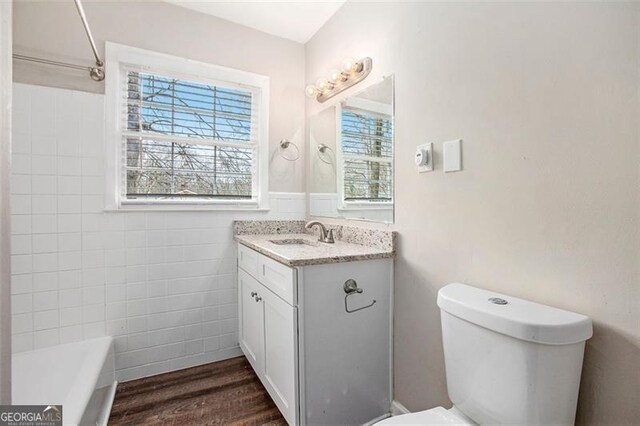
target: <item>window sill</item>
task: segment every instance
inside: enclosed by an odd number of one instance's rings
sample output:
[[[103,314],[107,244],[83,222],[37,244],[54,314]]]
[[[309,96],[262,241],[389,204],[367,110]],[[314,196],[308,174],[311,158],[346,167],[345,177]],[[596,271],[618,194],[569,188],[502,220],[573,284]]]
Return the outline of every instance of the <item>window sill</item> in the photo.
[[[344,205],[337,208],[338,211],[361,211],[382,210],[393,210],[394,207],[393,204],[382,205],[370,204],[350,204],[348,205]]]
[[[103,210],[106,212],[163,212],[171,211],[182,212],[203,211],[219,211],[224,212],[235,211],[258,212],[266,212],[270,211],[270,207],[259,207],[257,203],[251,202],[246,203],[230,202],[226,203],[222,202],[212,203],[198,202],[135,202],[124,202],[119,206],[110,208],[109,206]]]

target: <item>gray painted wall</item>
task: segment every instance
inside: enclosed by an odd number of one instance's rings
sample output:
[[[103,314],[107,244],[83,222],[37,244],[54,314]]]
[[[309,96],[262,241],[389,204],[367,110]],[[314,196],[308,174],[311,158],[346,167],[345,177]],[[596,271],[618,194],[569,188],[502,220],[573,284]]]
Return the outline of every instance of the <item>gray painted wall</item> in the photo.
[[[400,234],[395,276],[395,397],[413,411],[448,404],[436,293],[449,282],[459,281],[589,315],[594,321],[594,337],[588,342],[578,412],[579,424],[640,424],[639,200],[638,4],[604,3],[375,3],[347,2],[307,45],[306,82],[314,82],[347,57],[373,57],[374,71],[364,84],[371,84],[387,73],[396,75],[396,228]],[[464,172],[442,174],[441,142],[462,137]],[[418,175],[412,162],[416,144],[435,141],[436,171]],[[326,106],[308,100],[308,117]]]

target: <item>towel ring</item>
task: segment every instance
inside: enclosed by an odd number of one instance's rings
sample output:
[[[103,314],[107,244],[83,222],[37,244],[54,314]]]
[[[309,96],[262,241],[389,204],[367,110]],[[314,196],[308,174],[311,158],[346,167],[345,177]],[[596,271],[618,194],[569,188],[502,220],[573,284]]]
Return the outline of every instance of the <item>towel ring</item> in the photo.
[[[319,144],[318,147],[318,158],[323,162],[326,164],[332,165],[333,163],[324,159],[323,158],[321,154],[323,154],[328,150],[332,152],[333,152],[332,148],[324,144]]]
[[[279,155],[283,158],[288,161],[295,161],[299,159],[300,155],[299,149],[296,144],[286,139],[282,139],[279,144],[280,149],[280,153]],[[291,158],[284,155],[283,152],[289,148],[291,146],[295,147],[295,158]]]

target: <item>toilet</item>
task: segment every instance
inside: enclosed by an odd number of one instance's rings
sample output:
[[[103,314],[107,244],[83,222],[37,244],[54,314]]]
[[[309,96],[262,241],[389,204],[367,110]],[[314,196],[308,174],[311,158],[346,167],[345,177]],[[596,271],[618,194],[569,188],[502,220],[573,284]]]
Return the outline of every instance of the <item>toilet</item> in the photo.
[[[453,424],[464,425],[487,424],[553,425],[574,425],[585,343],[592,335],[592,321],[586,316],[458,283],[444,286],[438,293],[437,303],[440,308],[448,394],[454,406],[450,409],[438,407],[423,411],[391,417],[377,423],[377,425],[420,425]]]

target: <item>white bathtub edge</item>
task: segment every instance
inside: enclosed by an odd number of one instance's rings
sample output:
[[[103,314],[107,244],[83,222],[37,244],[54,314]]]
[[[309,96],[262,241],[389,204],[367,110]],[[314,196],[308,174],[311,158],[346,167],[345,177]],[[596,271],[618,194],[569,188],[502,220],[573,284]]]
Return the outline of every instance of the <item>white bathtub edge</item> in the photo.
[[[107,425],[115,397],[116,392],[118,383],[118,381],[114,381],[110,388],[108,395],[107,400],[99,417],[98,424],[103,425]]]
[[[80,424],[80,421],[84,414],[91,398],[103,366],[113,344],[113,338],[109,336],[82,341],[83,344],[91,345],[93,355],[97,352],[96,348],[99,344],[100,348],[107,346],[106,350],[100,350],[99,364],[92,359],[86,360],[79,372],[80,381],[72,388],[73,392],[70,395],[70,400],[76,402],[73,406],[73,414],[69,419],[69,424]],[[65,401],[67,406],[69,401]]]
[[[12,388],[14,403],[20,405],[58,404],[63,406],[64,425],[95,424],[105,407],[113,402],[106,399],[112,396],[114,389],[111,389],[115,380],[114,347],[112,336],[96,338],[17,353],[13,355],[12,370],[15,379]],[[92,399],[101,404],[92,404],[91,421],[81,422]]]

